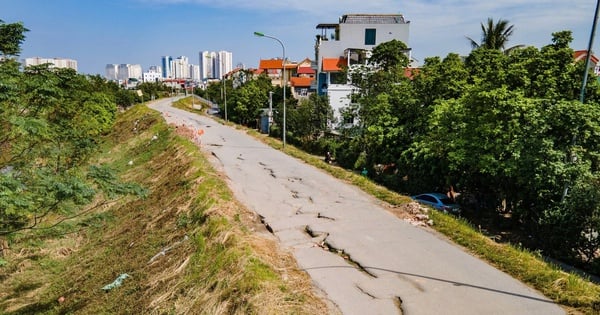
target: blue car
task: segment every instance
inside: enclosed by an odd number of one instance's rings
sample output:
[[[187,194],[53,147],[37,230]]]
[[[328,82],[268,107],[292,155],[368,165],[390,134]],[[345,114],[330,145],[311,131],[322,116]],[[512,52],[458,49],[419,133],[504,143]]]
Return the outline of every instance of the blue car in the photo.
[[[459,205],[453,202],[449,197],[444,194],[438,193],[426,193],[412,196],[411,197],[412,199],[422,204],[430,206],[438,210],[448,213],[448,212],[456,214],[460,214],[461,211]]]

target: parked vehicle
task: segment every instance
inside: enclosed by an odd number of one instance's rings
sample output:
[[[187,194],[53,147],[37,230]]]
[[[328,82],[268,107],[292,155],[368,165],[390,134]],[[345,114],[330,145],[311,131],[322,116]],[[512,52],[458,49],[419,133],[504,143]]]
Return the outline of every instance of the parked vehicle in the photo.
[[[446,213],[460,214],[461,210],[458,204],[452,201],[449,197],[444,194],[440,193],[425,193],[420,195],[411,196],[412,199],[422,204],[430,206],[438,210],[442,211]]]
[[[219,107],[212,107],[208,109],[207,110],[207,114],[216,116],[220,116],[220,114],[221,112]]]

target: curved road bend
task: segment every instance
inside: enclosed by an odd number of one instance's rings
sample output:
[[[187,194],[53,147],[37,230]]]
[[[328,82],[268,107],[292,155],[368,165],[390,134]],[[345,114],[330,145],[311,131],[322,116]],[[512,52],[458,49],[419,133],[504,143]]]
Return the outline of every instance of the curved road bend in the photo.
[[[214,154],[215,167],[222,169],[229,179],[228,183],[238,200],[260,215],[284,248],[292,251],[300,267],[308,272],[315,284],[343,314],[529,314],[565,314],[564,310],[536,291],[465,252],[460,248],[429,230],[413,226],[396,217],[381,207],[379,202],[356,187],[344,183],[313,167],[269,147],[238,130],[222,125],[212,119],[171,107],[172,98],[153,102],[150,107],[163,113],[167,122],[186,125],[203,129],[202,150]]]

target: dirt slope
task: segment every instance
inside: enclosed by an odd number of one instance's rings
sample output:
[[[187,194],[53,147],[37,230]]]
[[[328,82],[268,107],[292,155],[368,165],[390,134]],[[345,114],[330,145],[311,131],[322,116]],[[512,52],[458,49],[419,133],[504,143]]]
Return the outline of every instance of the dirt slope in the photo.
[[[137,106],[122,114],[112,134],[107,138],[103,152],[92,163],[109,164],[120,172],[122,180],[137,182],[149,191],[146,198],[129,196],[110,201],[101,196],[94,205],[82,210],[81,215],[65,221],[52,229],[43,229],[12,236],[7,240],[10,248],[5,254],[5,265],[0,267],[0,313],[19,314],[290,314],[321,314],[332,312],[314,291],[307,275],[298,269],[292,257],[278,248],[275,240],[264,229],[255,215],[236,202],[219,174],[215,172],[190,139],[184,138],[185,131],[165,124],[159,114],[143,106]],[[113,283],[120,275],[123,281]],[[56,215],[54,222],[64,219]],[[101,289],[112,283],[112,287]]]

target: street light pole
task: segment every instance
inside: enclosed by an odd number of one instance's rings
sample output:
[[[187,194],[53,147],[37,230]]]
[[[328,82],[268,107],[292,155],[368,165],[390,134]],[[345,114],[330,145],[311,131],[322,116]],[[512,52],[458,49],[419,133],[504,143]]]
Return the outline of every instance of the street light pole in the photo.
[[[254,32],[254,35],[261,37],[265,37],[270,38],[277,41],[281,46],[283,51],[282,70],[282,77],[283,99],[283,146],[285,149],[286,141],[286,89],[287,83],[285,80],[285,59],[286,61],[285,52],[285,47],[282,41],[275,37],[263,34],[263,33],[258,32]]]
[[[228,121],[227,110],[227,105],[226,86],[226,78],[225,74],[223,74],[225,68],[224,61],[224,59],[223,61],[219,55],[219,57],[221,65],[220,73],[221,75],[221,79],[223,83],[224,102],[225,116],[225,121]]]
[[[271,135],[270,134],[270,130],[272,121],[272,113],[273,115],[272,106],[272,99],[273,91],[269,91],[269,106],[268,119],[267,134]]]
[[[583,103],[585,102],[585,92],[587,83],[589,67],[592,54],[592,50],[593,42],[595,36],[596,28],[600,11],[600,0],[597,0],[596,6],[592,28],[589,40],[585,64],[584,68],[584,72],[582,84],[580,92],[580,102]],[[567,180],[564,187],[561,199],[561,202],[564,202],[568,194],[569,184]],[[571,148],[575,147],[577,140],[577,127],[573,133],[571,144]],[[575,156],[572,151],[569,158],[570,162],[574,162]]]

